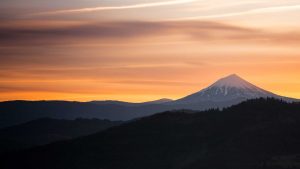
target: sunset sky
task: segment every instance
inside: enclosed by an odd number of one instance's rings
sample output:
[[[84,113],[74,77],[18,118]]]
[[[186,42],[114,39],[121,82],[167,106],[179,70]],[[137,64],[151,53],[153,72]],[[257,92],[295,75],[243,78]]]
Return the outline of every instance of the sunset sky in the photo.
[[[0,100],[75,100],[79,101],[100,100],[119,100],[137,102],[166,98],[176,99],[200,90],[220,78],[230,74],[235,73],[254,84],[277,94],[291,97],[300,98],[300,0],[294,0],[156,0],[0,0]]]

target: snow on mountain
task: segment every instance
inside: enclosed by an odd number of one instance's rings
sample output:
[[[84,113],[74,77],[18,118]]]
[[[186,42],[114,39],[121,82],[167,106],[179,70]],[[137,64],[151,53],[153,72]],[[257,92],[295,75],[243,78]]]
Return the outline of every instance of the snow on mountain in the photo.
[[[283,97],[277,95],[260,88],[248,82],[237,75],[233,74],[226,77],[220,79],[208,87],[198,92],[185,97],[175,101],[178,104],[192,104],[201,102],[206,101],[221,102],[235,100],[244,100],[263,97],[266,98],[266,97],[283,98]]]

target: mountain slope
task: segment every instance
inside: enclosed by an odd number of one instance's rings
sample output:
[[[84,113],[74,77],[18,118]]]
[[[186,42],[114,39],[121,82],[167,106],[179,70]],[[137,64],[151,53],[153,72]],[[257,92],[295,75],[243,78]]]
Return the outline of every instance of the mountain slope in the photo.
[[[20,153],[2,157],[0,163],[0,167],[4,169],[13,169],[17,168],[32,169],[57,169],[61,168],[78,169],[91,169],[95,168],[112,169],[199,169],[260,169],[272,169],[299,168],[300,154],[300,104],[292,103],[287,103],[272,99],[258,99],[251,100],[221,111],[217,110],[206,111],[197,113],[188,113],[180,111],[162,113],[148,117],[126,124],[89,136],[77,139],[57,143],[37,148]],[[18,164],[13,162],[18,160]]]
[[[44,118],[28,122],[23,124],[2,129],[0,129],[0,152],[5,152],[15,150],[22,149],[39,145],[42,145],[61,140],[70,139],[81,136],[85,136],[91,134],[101,131],[113,126],[119,125],[123,122],[119,121],[115,121],[92,119],[86,119],[66,120],[52,119],[48,118]]]

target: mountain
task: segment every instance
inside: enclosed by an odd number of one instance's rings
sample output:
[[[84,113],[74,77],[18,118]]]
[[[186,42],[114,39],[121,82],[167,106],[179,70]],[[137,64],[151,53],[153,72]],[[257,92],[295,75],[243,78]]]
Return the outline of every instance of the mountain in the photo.
[[[175,101],[175,103],[182,104],[193,104],[205,101],[221,102],[228,101],[232,101],[236,100],[240,101],[240,102],[248,99],[259,98],[275,98],[282,99],[288,101],[294,100],[293,99],[280,96],[260,88],[252,84],[235,74],[232,74],[217,81],[208,87],[198,92],[185,97]]]
[[[110,105],[114,104],[112,105],[128,106],[140,106],[145,105],[158,104],[162,104],[171,102],[174,100],[166,98],[162,98],[162,99],[151,101],[138,103],[134,103],[121,101],[110,100],[102,101],[93,101],[89,102],[92,103],[100,105]]]
[[[26,122],[40,118],[54,118],[65,119],[86,118],[93,118],[115,120],[122,120],[124,121],[151,115],[160,112],[170,110],[181,109],[204,110],[214,108],[221,108],[228,107],[246,100],[260,97],[267,98],[267,97],[280,99],[291,102],[300,100],[298,100],[277,95],[260,88],[244,80],[236,75],[230,75],[217,81],[208,87],[200,91],[180,99],[172,101],[173,100],[165,99],[141,103],[131,103],[119,101],[103,101],[81,102],[55,101],[16,101],[0,102],[0,128],[11,126]]]
[[[300,167],[300,103],[287,103],[283,101],[272,99],[263,99],[261,98],[247,101],[223,110],[211,110],[194,113],[190,113],[185,111],[170,111],[143,118],[88,136],[72,140],[59,142],[52,144],[0,157],[0,168],[5,169],[15,169],[19,168],[28,169],[57,169],[61,168],[76,169],[95,169],[93,168],[114,169],[203,169],[295,169]]]
[[[146,104],[150,105],[148,104],[162,104],[169,103],[173,101],[172,99],[164,98],[161,99],[152,101],[145,102],[141,103],[145,105]]]
[[[2,129],[0,129],[0,153],[14,150],[18,150],[35,146],[40,145],[48,144],[56,141],[75,138],[80,136],[84,136],[98,132],[104,130],[108,128],[122,124],[122,121],[114,121],[94,119],[87,119],[65,120],[44,118],[35,120],[22,124]]]

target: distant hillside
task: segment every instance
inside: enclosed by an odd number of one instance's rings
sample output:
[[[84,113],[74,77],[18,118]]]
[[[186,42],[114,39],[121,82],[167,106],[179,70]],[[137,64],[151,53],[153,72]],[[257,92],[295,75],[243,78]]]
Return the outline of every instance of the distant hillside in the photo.
[[[123,122],[119,121],[115,121],[92,119],[87,119],[65,120],[61,120],[55,119],[45,118],[28,122],[24,124],[19,125],[2,129],[0,129],[0,153],[3,152],[17,150],[27,148],[34,146],[47,144],[56,141],[75,138],[80,136],[84,136],[98,132],[104,130],[113,126],[119,125]]]
[[[184,169],[291,169],[300,168],[300,104],[296,103],[286,103],[282,101],[271,99],[254,99],[223,110],[212,110],[195,113],[190,113],[186,111],[165,112],[141,119],[88,136],[68,141],[65,141],[36,148],[2,157],[0,163],[0,168],[5,169],[59,169],[63,168],[74,169]]]
[[[122,121],[134,119],[135,118],[144,116],[172,109],[170,106],[157,104],[146,104],[142,103],[132,107],[132,103],[120,102],[109,102],[105,101],[101,102],[81,102],[59,101],[8,101],[6,102],[0,102],[0,128],[2,128],[27,122],[33,120],[41,118],[48,118],[67,119],[72,120],[78,118],[90,118],[107,119],[115,121],[122,120]]]

